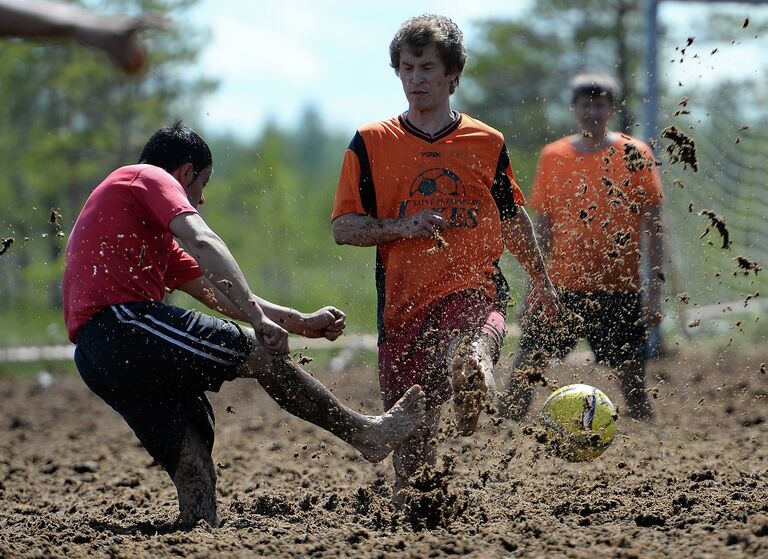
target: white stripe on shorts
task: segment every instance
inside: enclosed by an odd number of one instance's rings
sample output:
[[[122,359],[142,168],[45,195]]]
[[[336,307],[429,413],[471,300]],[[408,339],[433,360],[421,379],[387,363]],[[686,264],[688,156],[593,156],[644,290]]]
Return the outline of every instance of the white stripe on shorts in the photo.
[[[235,362],[219,358],[192,347],[163,333],[144,323],[137,319],[127,319],[118,313],[116,306],[110,306],[120,322],[134,324],[139,327],[144,329],[153,334],[175,345],[193,353],[201,356],[218,363],[230,366],[235,365]],[[127,309],[122,309],[127,313]]]
[[[218,351],[238,357],[245,358],[247,355],[229,348],[221,346],[194,336],[185,331],[178,329],[160,321],[151,315],[144,315],[143,317],[139,317],[129,309],[122,304],[118,306],[129,316],[134,319],[140,320],[142,318],[146,319],[176,334],[189,339]]]

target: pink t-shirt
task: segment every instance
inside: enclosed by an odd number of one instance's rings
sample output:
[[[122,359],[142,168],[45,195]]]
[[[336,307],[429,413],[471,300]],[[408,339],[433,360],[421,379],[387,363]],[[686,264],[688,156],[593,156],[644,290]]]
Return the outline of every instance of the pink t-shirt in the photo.
[[[178,215],[197,211],[189,202],[181,184],[163,169],[149,165],[132,165],[116,169],[90,195],[78,217],[67,244],[65,269],[63,279],[64,313],[69,339],[74,342],[78,332],[92,316],[105,307],[115,304],[144,301],[161,301],[167,289],[171,291],[180,285],[201,276],[202,272],[194,259],[180,248],[167,224]]]

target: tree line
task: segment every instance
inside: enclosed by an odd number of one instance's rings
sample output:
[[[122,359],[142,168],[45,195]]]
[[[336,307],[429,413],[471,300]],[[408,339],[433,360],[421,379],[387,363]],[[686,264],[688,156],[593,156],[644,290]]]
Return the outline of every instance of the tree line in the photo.
[[[177,70],[195,65],[205,36],[181,27],[152,35],[152,71],[137,78],[127,78],[102,61],[99,55],[70,44],[39,44],[13,40],[0,41],[0,231],[5,254],[0,255],[0,313],[26,313],[35,308],[59,307],[63,247],[76,215],[92,188],[113,168],[135,162],[145,140],[153,131],[179,117],[195,127],[199,110],[198,101],[217,87],[214,81]],[[330,233],[331,209],[342,156],[353,131],[341,135],[320,119],[320,112],[308,106],[296,129],[268,126],[251,142],[203,133],[213,147],[215,173],[202,214],[231,247],[255,291],[268,298],[307,310],[331,303],[349,311],[351,330],[374,330],[373,250],[352,250],[335,246]],[[566,78],[584,69],[598,69],[616,74],[625,91],[616,127],[642,137],[641,108],[645,83],[641,55],[645,32],[641,4],[627,0],[540,0],[518,19],[477,21],[477,40],[468,46],[470,58],[455,100],[456,107],[491,124],[504,132],[523,191],[529,191],[539,150],[546,143],[575,130],[568,106]],[[713,138],[726,127],[758,122],[765,114],[765,99],[752,94],[749,106],[724,102],[716,93],[692,84],[692,111],[672,116],[681,94],[666,90],[666,121],[689,127],[691,134]],[[101,4],[124,11],[152,9],[183,15],[197,0],[106,0]],[[742,25],[737,16],[714,14],[707,28],[711,39],[737,37]],[[734,92],[752,91],[755,83],[731,84]],[[664,181],[689,180],[689,174],[675,171]],[[750,33],[761,33],[765,26],[753,21]],[[710,108],[718,106],[718,119],[709,119]],[[712,192],[713,205],[722,200],[723,193]],[[512,281],[517,294],[522,286]]]

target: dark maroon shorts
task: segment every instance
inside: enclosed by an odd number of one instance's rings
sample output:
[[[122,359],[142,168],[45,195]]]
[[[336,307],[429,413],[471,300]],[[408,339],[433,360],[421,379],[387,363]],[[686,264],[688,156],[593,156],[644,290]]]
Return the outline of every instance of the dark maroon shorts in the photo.
[[[384,405],[387,410],[414,384],[421,385],[427,397],[427,405],[437,407],[451,397],[450,369],[447,363],[447,350],[452,340],[458,336],[474,336],[482,331],[489,335],[500,347],[505,334],[505,309],[500,308],[499,303],[473,291],[465,291],[446,296],[425,308],[402,328],[396,331],[388,330],[386,339],[379,345],[379,381]]]

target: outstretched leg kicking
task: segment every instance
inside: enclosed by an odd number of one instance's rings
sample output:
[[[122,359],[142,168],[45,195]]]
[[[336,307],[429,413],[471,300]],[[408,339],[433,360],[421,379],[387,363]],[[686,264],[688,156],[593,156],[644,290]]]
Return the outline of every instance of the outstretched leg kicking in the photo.
[[[425,417],[425,396],[420,386],[413,386],[382,416],[369,416],[361,414],[345,406],[322,384],[298,366],[286,356],[274,357],[257,343],[249,359],[241,369],[242,376],[255,378],[273,399],[285,410],[328,431],[354,447],[370,462],[380,462],[420,427]]]
[[[495,381],[493,376],[494,356],[498,354],[496,342],[485,334],[481,333],[472,342],[460,341],[456,342],[453,351],[448,352],[451,363],[451,379],[453,394],[453,406],[457,430],[460,435],[468,436],[475,432],[483,405],[488,397],[492,399],[495,392]]]

